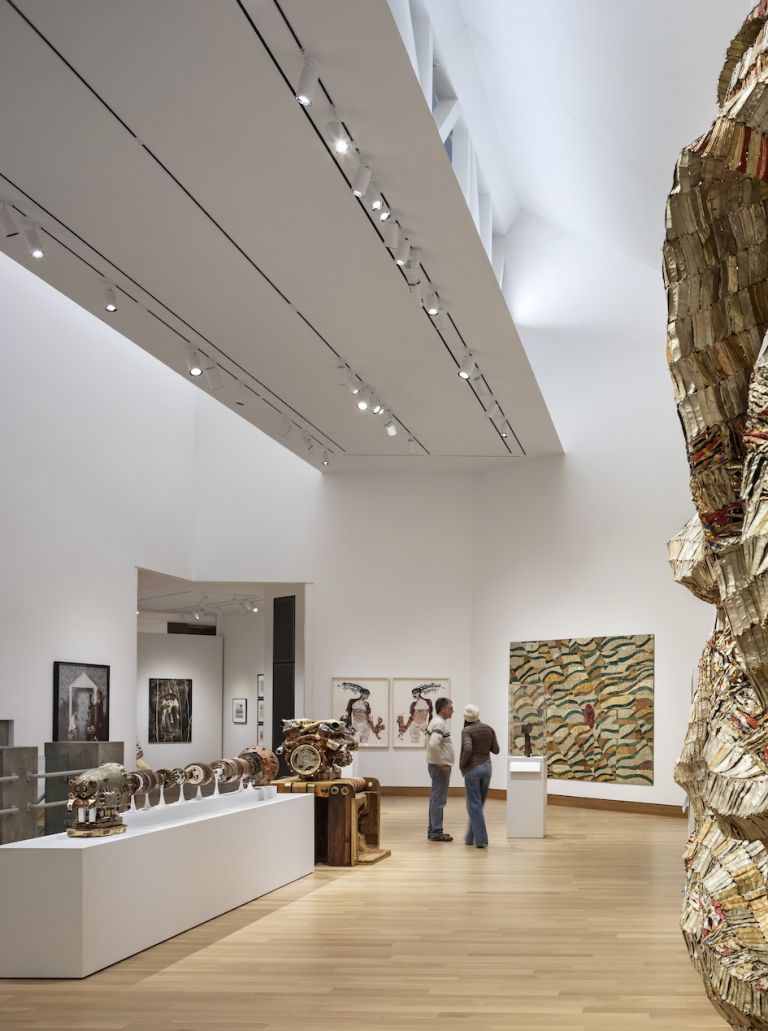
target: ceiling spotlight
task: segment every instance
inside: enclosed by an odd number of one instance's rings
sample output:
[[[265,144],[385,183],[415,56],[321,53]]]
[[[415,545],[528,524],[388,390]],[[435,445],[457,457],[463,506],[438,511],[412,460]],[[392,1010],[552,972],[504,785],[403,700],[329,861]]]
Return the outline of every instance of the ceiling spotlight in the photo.
[[[487,413],[488,417],[492,421],[494,421],[502,416],[502,413],[499,405],[497,401],[494,401]]]
[[[249,612],[254,613],[258,613],[258,606],[254,600],[249,600],[247,603]]]
[[[435,291],[431,290],[427,294],[424,301],[424,306],[428,314],[433,317],[439,314],[440,308],[438,297]]]
[[[203,358],[199,350],[189,351],[187,358],[188,371],[191,376],[198,377],[202,375],[204,370]]]
[[[39,260],[43,258],[45,254],[36,228],[31,225],[24,229],[24,234],[30,254],[34,258]]]
[[[384,234],[384,238],[385,246],[395,254],[399,247],[401,241],[399,225],[394,219],[386,223]]]
[[[388,436],[393,437],[397,435],[398,431],[397,425],[393,419],[390,419],[385,425],[385,430]]]
[[[378,217],[380,222],[386,222],[390,219],[391,215],[391,210],[388,205],[384,204],[379,213]]]
[[[383,197],[378,193],[378,189],[375,192],[374,198],[371,203],[371,207],[373,211],[378,211],[382,209],[384,205]]]
[[[381,402],[377,399],[372,399],[372,410],[373,414],[379,415],[384,411],[384,407]]]
[[[322,466],[328,467],[330,463],[329,452],[325,449],[322,454]]]
[[[500,434],[503,439],[507,439],[509,436],[509,429],[507,425],[505,425],[500,429]]]
[[[352,184],[352,191],[354,195],[359,198],[363,198],[369,187],[371,179],[371,170],[362,161],[359,165]]]
[[[368,390],[364,390],[358,394],[357,406],[360,411],[367,411],[371,402],[370,394]]]
[[[105,280],[104,287],[104,307],[107,312],[112,313],[116,312],[118,308],[115,291],[113,285]]]
[[[199,610],[194,610],[193,613],[194,618],[199,621],[201,617],[200,612]]]
[[[305,447],[308,453],[311,453],[314,447],[314,441],[309,433],[304,433],[302,438]]]
[[[398,266],[402,267],[408,264],[411,254],[411,249],[410,244],[407,238],[402,237],[397,248],[395,255],[395,261]]]
[[[238,381],[235,389],[234,404],[241,407],[245,407],[248,402],[248,390],[245,384],[239,381]]]
[[[19,234],[9,206],[4,201],[0,205],[0,229],[5,237],[11,237]]]
[[[339,155],[343,155],[349,152],[351,144],[349,137],[344,128],[339,120],[332,120],[326,127],[326,132],[331,142],[332,149]]]
[[[459,368],[458,373],[459,377],[465,380],[469,380],[474,372],[475,366],[475,361],[471,354],[467,352]]]
[[[298,89],[295,95],[298,102],[305,107],[311,107],[318,84],[318,74],[308,58],[305,58]]]
[[[352,372],[347,366],[346,371],[346,384],[348,388],[353,395],[357,395],[360,391],[360,383],[356,376]]]

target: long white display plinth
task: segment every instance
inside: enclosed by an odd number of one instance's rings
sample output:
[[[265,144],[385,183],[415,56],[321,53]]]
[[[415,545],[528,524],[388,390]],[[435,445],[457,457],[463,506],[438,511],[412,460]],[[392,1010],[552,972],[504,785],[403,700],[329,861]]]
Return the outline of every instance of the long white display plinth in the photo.
[[[4,930],[0,935],[0,978],[82,978],[314,871],[314,795],[288,793],[264,800],[251,790],[152,810],[123,813],[128,829],[124,834],[99,838],[72,838],[62,834],[0,846],[0,913]]]
[[[540,838],[545,836],[546,828],[547,783],[546,776],[546,758],[539,756],[514,756],[509,758],[508,767],[507,802],[507,838]]]

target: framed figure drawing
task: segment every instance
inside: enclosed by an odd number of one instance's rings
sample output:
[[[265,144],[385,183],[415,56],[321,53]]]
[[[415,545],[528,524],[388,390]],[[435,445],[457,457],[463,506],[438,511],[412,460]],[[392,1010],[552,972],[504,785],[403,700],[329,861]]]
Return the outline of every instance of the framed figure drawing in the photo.
[[[434,709],[435,701],[441,697],[450,697],[450,678],[398,678],[393,679],[393,706],[394,724],[393,747],[406,748],[425,747],[425,733],[428,723],[435,713]]]
[[[372,677],[340,677],[332,679],[333,703],[333,714],[353,732],[360,748],[387,748],[390,742],[389,723],[389,679]]]
[[[247,724],[247,698],[232,698],[232,722],[238,724]]]
[[[52,741],[109,741],[109,689],[110,667],[106,665],[57,661],[54,664]]]
[[[192,679],[149,678],[149,734],[148,738],[150,743],[183,743],[192,741]]]

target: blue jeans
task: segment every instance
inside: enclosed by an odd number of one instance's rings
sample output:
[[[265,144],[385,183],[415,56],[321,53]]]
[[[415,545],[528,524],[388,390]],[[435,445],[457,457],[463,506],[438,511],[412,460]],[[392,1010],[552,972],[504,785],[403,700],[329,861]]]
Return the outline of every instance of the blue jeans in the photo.
[[[428,770],[431,778],[432,784],[429,800],[429,814],[428,837],[432,837],[443,833],[443,813],[447,798],[451,771],[451,767],[428,763]]]
[[[466,796],[466,804],[469,817],[469,824],[465,840],[467,844],[488,845],[488,835],[483,810],[491,779],[491,762],[488,760],[470,769],[464,776]]]

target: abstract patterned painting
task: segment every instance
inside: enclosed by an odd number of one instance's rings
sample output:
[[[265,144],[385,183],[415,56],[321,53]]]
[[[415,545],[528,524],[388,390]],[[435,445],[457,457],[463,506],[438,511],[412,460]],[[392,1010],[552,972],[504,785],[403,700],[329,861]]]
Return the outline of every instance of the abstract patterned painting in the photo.
[[[644,785],[653,784],[653,714],[654,642],[651,634],[512,643],[510,649],[509,714],[510,754],[522,754],[524,742],[522,724],[529,724],[534,754],[547,756],[548,777],[564,779]]]

